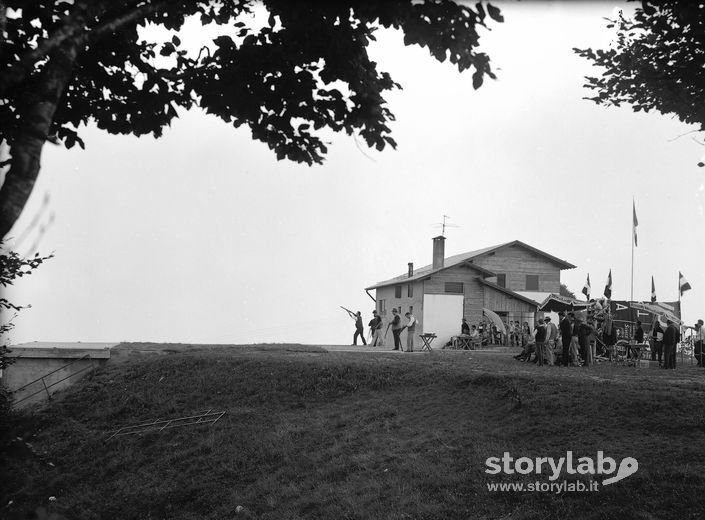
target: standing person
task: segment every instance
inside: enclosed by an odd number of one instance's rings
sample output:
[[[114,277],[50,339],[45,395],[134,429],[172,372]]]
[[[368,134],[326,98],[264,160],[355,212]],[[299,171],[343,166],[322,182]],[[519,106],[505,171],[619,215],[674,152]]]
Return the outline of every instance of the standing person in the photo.
[[[642,338],[643,342],[643,329],[641,326],[641,322],[637,319],[636,325],[633,330],[634,330],[634,334],[632,340],[635,343],[639,343],[638,338]],[[626,357],[630,360],[634,356],[634,352],[632,348],[632,342],[630,341],[626,346]]]
[[[653,346],[651,356],[651,360],[658,360],[659,366],[662,366],[663,344],[664,332],[657,317],[656,316],[651,333]]]
[[[571,324],[572,328],[571,333],[571,342],[570,346],[571,354],[571,362],[573,366],[580,366],[581,359],[579,350],[580,350],[579,338],[580,320],[576,317],[575,313],[572,312],[568,314]]]
[[[524,322],[522,326],[522,345],[523,347],[527,345],[529,343],[533,342],[533,338],[531,330],[528,322]]]
[[[603,327],[603,339],[604,343],[607,348],[608,356],[611,361],[614,357],[614,346],[616,343],[616,331],[611,314],[608,311],[604,318]]]
[[[703,351],[705,344],[705,329],[703,320],[699,319],[695,325],[695,338],[694,351],[697,362],[697,367],[705,367],[705,356]]]
[[[373,310],[373,319],[369,322],[370,332],[372,339],[372,346],[374,347],[378,346],[382,344],[381,337],[382,320],[376,310]]]
[[[470,335],[470,327],[465,318],[462,318],[461,331],[461,335]]]
[[[635,344],[642,344],[644,340],[644,332],[641,321],[637,319],[636,324],[636,328],[634,332],[634,340]],[[631,347],[628,347],[629,352],[627,357],[635,357],[634,351],[632,351]]]
[[[587,337],[585,325],[585,315],[583,311],[579,311],[574,313],[574,329],[573,333],[575,337],[577,332],[579,355],[583,366],[585,364],[586,354]]]
[[[413,344],[414,340],[415,328],[417,321],[415,317],[410,312],[404,313],[408,321],[403,327],[402,329],[407,329],[407,337],[406,352],[413,352]]]
[[[360,311],[358,311],[354,317],[356,330],[354,334],[353,341],[353,345],[356,346],[357,344],[357,340],[358,334],[361,339],[364,346],[367,344],[364,335],[364,328]]]
[[[585,316],[580,314],[576,317],[578,325],[578,342],[580,350],[580,354],[583,360],[583,366],[589,366],[591,363],[589,348],[589,337],[592,331],[590,325],[584,320]]]
[[[667,327],[664,333],[664,340],[663,344],[664,350],[664,368],[669,369],[676,369],[676,347],[680,337],[680,332],[671,319],[667,319]]]
[[[393,316],[392,321],[388,324],[386,329],[385,336],[388,332],[390,327],[392,328],[392,332],[394,340],[394,348],[391,350],[401,350],[401,342],[400,335],[403,328],[399,314],[395,307],[392,311]]]
[[[509,346],[511,347],[515,346],[515,340],[516,342],[515,333],[514,321],[510,320],[509,320],[507,325],[507,329],[509,341]]]
[[[594,365],[596,354],[596,334],[597,336],[596,324],[594,318],[590,318],[584,325],[585,329],[586,339],[586,366]]]
[[[642,326],[642,322],[638,319],[636,322],[636,329],[634,335],[634,339],[636,343],[643,343],[644,341],[644,331]]]
[[[551,322],[551,317],[547,316],[544,320],[547,330],[547,345],[546,354],[545,358],[548,365],[554,365],[554,353],[559,333],[558,328],[555,324]]]
[[[543,366],[545,362],[544,358],[545,350],[546,333],[547,333],[546,327],[544,323],[539,319],[536,320],[535,327],[536,360],[538,365]]]
[[[559,323],[562,347],[561,360],[561,364],[564,366],[570,366],[570,346],[572,334],[572,325],[565,311],[559,311]]]

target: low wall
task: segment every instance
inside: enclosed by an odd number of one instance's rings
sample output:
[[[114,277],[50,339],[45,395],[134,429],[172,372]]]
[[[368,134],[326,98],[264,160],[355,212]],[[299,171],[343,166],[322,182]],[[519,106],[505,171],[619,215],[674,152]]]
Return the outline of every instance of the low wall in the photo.
[[[9,357],[14,358],[15,362],[3,371],[1,381],[10,391],[14,392],[13,398],[16,405],[21,407],[45,401],[53,394],[71,385],[94,368],[107,362],[110,358],[110,346],[88,348],[63,346],[57,347],[25,346],[11,346]]]

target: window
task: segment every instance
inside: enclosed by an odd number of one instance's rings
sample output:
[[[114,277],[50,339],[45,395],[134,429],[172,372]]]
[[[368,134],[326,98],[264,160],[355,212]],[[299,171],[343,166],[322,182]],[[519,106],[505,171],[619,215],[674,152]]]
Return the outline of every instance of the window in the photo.
[[[409,283],[407,289],[407,295],[409,298],[413,297],[413,284]]]
[[[498,274],[497,277],[497,285],[501,287],[505,287],[506,289],[506,274]]]
[[[380,315],[386,315],[386,300],[382,299],[378,302],[379,307],[378,311]]]
[[[402,286],[400,285],[396,286],[395,287],[395,298],[401,298],[402,296]]]
[[[536,291],[539,290],[539,276],[537,275],[526,275],[526,290]]]
[[[463,282],[445,282],[445,293],[462,294],[464,293],[463,284]]]

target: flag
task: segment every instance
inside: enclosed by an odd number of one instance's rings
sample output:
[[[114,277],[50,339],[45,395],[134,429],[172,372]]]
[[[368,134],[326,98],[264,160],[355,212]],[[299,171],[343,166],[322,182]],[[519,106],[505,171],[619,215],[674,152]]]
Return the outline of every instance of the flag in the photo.
[[[611,299],[612,289],[612,280],[611,269],[610,269],[604,291],[604,295],[607,299]]]
[[[654,279],[652,275],[652,279],[651,298],[651,302],[654,303],[657,301]]]
[[[682,273],[679,272],[679,285],[680,295],[682,296],[684,292],[691,289],[691,287],[689,283],[682,274]]]
[[[633,200],[633,235],[634,245],[637,246],[637,230],[638,222],[636,213],[635,208],[635,204]]]
[[[590,281],[589,274],[587,276],[587,280],[584,287],[583,286],[582,292],[586,297],[588,300],[590,299],[591,287]]]

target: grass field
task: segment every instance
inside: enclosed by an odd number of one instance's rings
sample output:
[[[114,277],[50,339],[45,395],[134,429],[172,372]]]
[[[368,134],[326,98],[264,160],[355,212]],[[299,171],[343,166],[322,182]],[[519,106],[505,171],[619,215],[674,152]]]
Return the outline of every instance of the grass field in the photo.
[[[537,367],[498,353],[442,352],[415,354],[325,352],[322,348],[300,346],[208,347],[129,345],[116,351],[116,359],[60,396],[49,408],[17,414],[4,434],[0,518],[24,518],[38,506],[69,519],[233,519],[237,518],[426,519],[705,519],[705,370],[687,366],[674,371],[603,365],[590,368]],[[639,470],[625,479],[592,492],[491,492],[487,483],[549,481],[546,475],[488,475],[485,459],[508,452],[514,457],[565,457],[569,450],[577,457],[596,457],[598,450],[617,461],[629,456],[638,460]],[[161,418],[177,418],[210,409],[227,412],[218,423],[108,438],[117,428]],[[589,483],[591,476],[562,474],[559,480]]]

